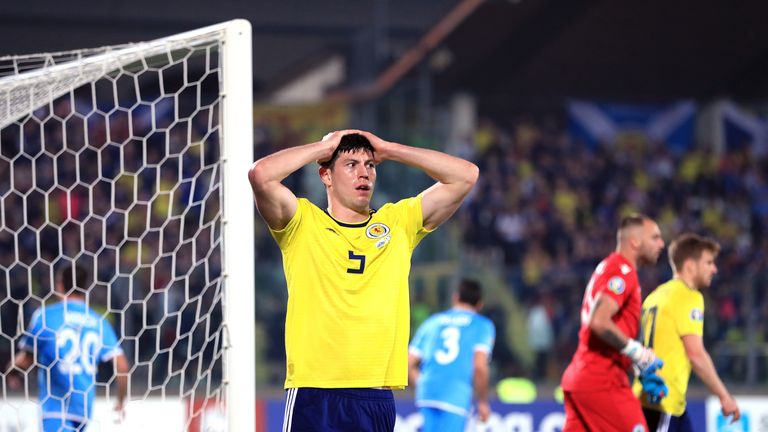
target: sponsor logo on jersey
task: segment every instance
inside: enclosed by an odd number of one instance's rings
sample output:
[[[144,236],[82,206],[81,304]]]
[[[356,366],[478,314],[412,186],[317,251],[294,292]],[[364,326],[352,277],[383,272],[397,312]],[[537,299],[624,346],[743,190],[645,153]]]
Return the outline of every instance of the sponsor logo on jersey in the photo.
[[[624,279],[618,276],[614,276],[609,280],[607,285],[608,289],[618,295],[621,295],[625,290],[625,283]]]
[[[386,245],[387,244],[388,244],[391,238],[390,236],[387,236],[381,239],[376,242],[376,247],[380,249]]]
[[[376,223],[369,225],[366,229],[366,237],[373,239],[377,239],[382,238],[388,235],[390,231],[389,227],[382,223]]]
[[[695,308],[691,310],[690,315],[691,320],[696,321],[703,321],[704,317],[703,311],[699,308]]]
[[[629,274],[632,270],[632,269],[629,265],[625,264],[621,264],[620,269],[623,275]]]

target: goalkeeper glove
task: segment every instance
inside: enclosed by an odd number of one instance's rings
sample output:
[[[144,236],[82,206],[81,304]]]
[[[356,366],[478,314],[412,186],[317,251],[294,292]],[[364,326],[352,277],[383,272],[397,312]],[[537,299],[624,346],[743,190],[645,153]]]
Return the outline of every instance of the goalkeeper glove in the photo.
[[[668,389],[663,379],[654,373],[648,373],[641,376],[640,379],[642,386],[643,393],[647,395],[648,401],[652,404],[659,404],[664,397],[668,394]]]
[[[633,339],[629,339],[625,347],[620,352],[628,357],[629,357],[637,368],[640,375],[643,375],[647,373],[652,373],[662,367],[663,363],[660,359],[658,359],[652,349],[644,346],[638,341]]]

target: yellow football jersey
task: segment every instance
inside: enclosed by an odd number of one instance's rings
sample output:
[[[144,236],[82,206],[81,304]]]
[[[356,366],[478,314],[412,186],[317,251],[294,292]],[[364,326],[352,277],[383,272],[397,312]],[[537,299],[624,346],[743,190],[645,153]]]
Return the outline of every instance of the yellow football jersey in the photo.
[[[681,338],[686,335],[703,335],[704,300],[702,294],[697,290],[690,288],[677,278],[658,286],[643,302],[642,317],[642,335],[644,344],[652,348],[665,365],[657,372],[664,380],[670,392],[659,405],[650,404],[645,396],[641,396],[643,406],[659,410],[675,416],[683,415],[686,405],[685,397],[691,371],[691,365]],[[635,383],[635,391],[639,396],[641,392],[639,383]]]
[[[351,224],[336,220],[306,199],[299,199],[297,211],[284,229],[271,231],[282,252],[288,292],[285,340],[287,369],[285,387],[353,388],[382,387],[402,388],[407,385],[407,347],[409,335],[409,276],[412,251],[428,232],[423,226],[421,195],[391,204],[387,204],[377,211],[372,211],[368,221]]]

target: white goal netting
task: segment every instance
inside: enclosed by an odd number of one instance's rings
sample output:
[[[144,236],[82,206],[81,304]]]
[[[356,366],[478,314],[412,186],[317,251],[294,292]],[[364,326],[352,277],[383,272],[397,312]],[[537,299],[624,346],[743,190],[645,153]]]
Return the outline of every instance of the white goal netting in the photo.
[[[115,377],[110,368],[101,368],[98,373],[96,414],[89,430],[224,430],[234,399],[244,399],[245,427],[229,430],[253,430],[254,387],[252,365],[253,289],[252,205],[245,175],[251,157],[250,26],[241,20],[151,42],[68,52],[0,58],[0,361],[4,370],[19,349],[17,343],[36,308],[53,303],[54,275],[65,262],[88,268],[91,278],[87,304],[112,322],[130,365],[127,414],[122,424],[115,423],[108,410],[115,401]],[[3,375],[0,430],[38,431],[39,413],[37,369]],[[228,301],[234,290],[237,301]]]

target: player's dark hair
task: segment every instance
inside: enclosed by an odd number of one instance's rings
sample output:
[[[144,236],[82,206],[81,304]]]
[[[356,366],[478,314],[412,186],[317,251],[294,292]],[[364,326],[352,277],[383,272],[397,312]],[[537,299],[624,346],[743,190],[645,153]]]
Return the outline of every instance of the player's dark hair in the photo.
[[[331,168],[341,153],[355,152],[361,150],[369,152],[373,155],[375,150],[369,140],[363,135],[357,133],[353,133],[342,136],[339,144],[334,151],[330,159],[319,164],[324,168]]]
[[[473,280],[467,279],[462,279],[459,285],[458,294],[459,302],[471,305],[476,307],[482,298],[482,288],[478,282]]]
[[[690,259],[697,260],[701,257],[702,252],[706,250],[710,252],[715,256],[720,252],[720,244],[715,240],[692,233],[684,233],[672,242],[668,250],[670,265],[677,271],[682,270],[685,261]]]
[[[651,218],[643,214],[637,213],[632,213],[628,215],[621,218],[617,232],[617,241],[621,242],[626,234],[626,230],[630,228],[642,227],[646,220],[652,220]]]
[[[83,267],[70,264],[66,264],[60,271],[60,279],[65,294],[85,294],[88,290],[88,272]]]
[[[622,230],[629,227],[642,226],[646,220],[651,220],[651,218],[643,214],[637,213],[632,213],[622,218],[619,225],[619,229]]]

